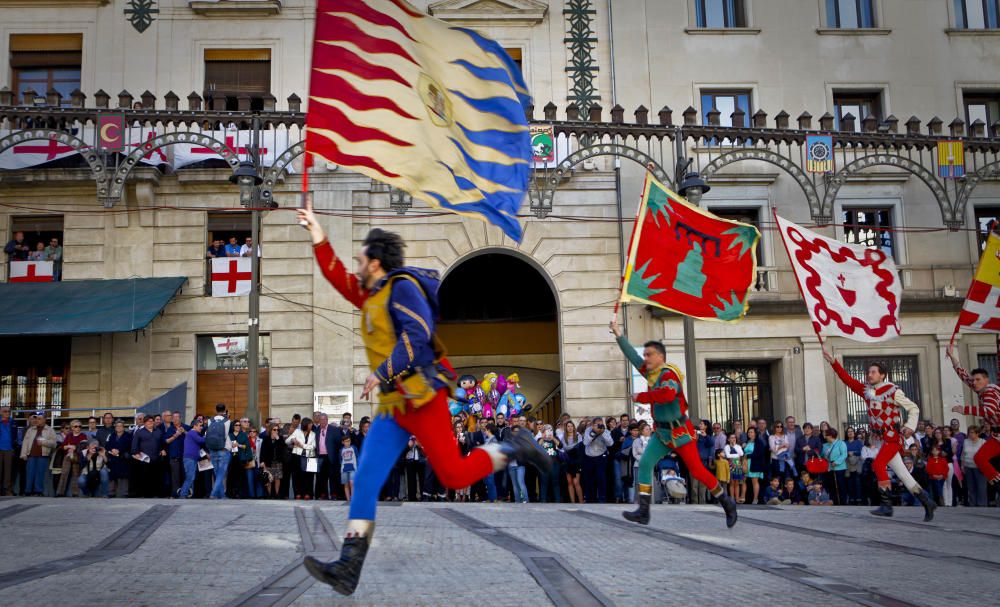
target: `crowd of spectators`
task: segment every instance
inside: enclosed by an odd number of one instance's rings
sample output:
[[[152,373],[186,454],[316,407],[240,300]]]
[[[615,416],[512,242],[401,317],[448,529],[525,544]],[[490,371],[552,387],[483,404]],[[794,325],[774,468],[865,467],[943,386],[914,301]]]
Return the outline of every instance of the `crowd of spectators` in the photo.
[[[296,414],[288,424],[271,418],[259,429],[247,419],[230,419],[222,403],[214,416],[183,422],[181,413],[166,411],[156,416],[137,415],[131,424],[106,412],[103,417],[61,422],[58,430],[49,426],[44,415],[31,415],[27,429],[15,423],[8,408],[0,408],[0,491],[6,495],[291,499],[349,499],[371,421],[366,416],[355,425],[349,412],[333,422],[319,410],[304,418]],[[449,492],[438,482],[419,442],[412,437],[382,489],[382,500],[519,502],[624,503],[634,500],[638,462],[652,437],[652,425],[628,416],[572,418],[564,413],[552,426],[526,414],[477,418],[462,412],[452,418],[455,443],[465,454],[478,446],[508,439],[513,433],[529,432],[553,461],[552,471],[544,475],[518,461],[472,486]],[[697,445],[700,458],[738,503],[797,505],[875,505],[879,499],[872,464],[881,444],[863,429],[846,428],[843,435],[827,423],[798,425],[792,416],[782,421],[752,420],[746,427],[738,420],[728,427],[702,419],[697,426]],[[988,486],[972,460],[990,431],[974,425],[962,432],[957,418],[943,427],[921,420],[916,432],[906,438],[904,464],[940,506],[985,506],[996,503],[995,488]],[[688,486],[685,502],[710,503],[713,499],[705,487],[689,477],[681,460],[670,454],[658,463],[654,501],[678,502],[666,489],[668,481]],[[912,497],[893,476],[895,500],[902,505],[914,505]]]
[[[14,237],[5,245],[4,251],[7,255],[8,262],[15,261],[54,261],[54,275],[53,280],[60,280],[61,263],[63,255],[63,249],[57,237],[52,237],[47,240],[36,240],[33,247],[26,239],[23,232],[19,231],[14,233]]]
[[[206,258],[247,257],[253,248],[253,241],[252,237],[244,237],[244,244],[238,244],[238,236],[229,236],[228,243],[223,239],[219,238],[212,241],[211,245],[207,249]],[[258,256],[260,256],[260,247],[258,244]]]

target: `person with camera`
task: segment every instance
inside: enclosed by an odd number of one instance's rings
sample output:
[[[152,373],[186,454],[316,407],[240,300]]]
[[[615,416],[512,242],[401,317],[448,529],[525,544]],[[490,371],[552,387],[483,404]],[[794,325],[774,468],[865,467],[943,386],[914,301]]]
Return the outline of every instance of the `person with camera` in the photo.
[[[623,517],[630,521],[642,524],[649,524],[653,471],[659,460],[673,452],[677,453],[687,467],[692,478],[704,484],[722,507],[725,513],[727,527],[733,527],[737,521],[737,508],[735,500],[727,494],[714,475],[709,472],[701,462],[695,440],[696,433],[687,413],[687,404],[682,389],[683,379],[678,369],[666,363],[664,346],[660,341],[645,342],[641,356],[623,335],[615,318],[609,325],[621,350],[628,360],[646,380],[649,388],[646,392],[634,394],[633,401],[651,405],[654,422],[654,434],[645,449],[639,463],[638,481],[639,485],[639,506],[637,510],[624,512]]]
[[[584,495],[587,503],[606,503],[607,477],[606,472],[609,447],[614,444],[610,432],[606,430],[604,419],[597,416],[583,433],[584,453],[582,476],[584,483]]]
[[[99,446],[99,442],[95,437],[88,441],[80,454],[80,466],[81,472],[77,480],[80,491],[86,496],[92,497],[103,496],[108,496],[109,480],[109,471],[107,465],[107,454],[105,448]]]

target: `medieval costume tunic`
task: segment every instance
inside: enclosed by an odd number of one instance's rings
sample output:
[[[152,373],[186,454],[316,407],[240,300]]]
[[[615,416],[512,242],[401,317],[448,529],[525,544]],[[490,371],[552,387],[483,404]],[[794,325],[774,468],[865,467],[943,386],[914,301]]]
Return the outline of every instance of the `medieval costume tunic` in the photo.
[[[832,363],[834,371],[847,387],[866,401],[870,430],[881,436],[883,443],[873,462],[873,470],[879,484],[880,507],[871,513],[880,516],[892,516],[892,501],[888,467],[900,479],[908,491],[918,498],[925,511],[924,522],[933,520],[934,504],[906,467],[901,456],[903,449],[903,427],[915,431],[919,415],[919,407],[891,382],[885,381],[872,385],[867,385],[852,377],[837,360]],[[901,418],[900,409],[906,410],[907,418],[904,424]]]
[[[1000,455],[1000,441],[995,437],[990,437],[990,427],[1000,427],[1000,386],[991,383],[977,393],[979,406],[965,405],[962,414],[982,418],[986,425],[980,435],[986,440],[973,459],[976,465],[990,483],[1000,482],[1000,474],[990,461]],[[975,390],[973,380],[967,371],[953,361],[953,367],[963,382]]]
[[[336,256],[329,242],[325,240],[314,247],[316,259],[325,277],[341,295],[361,311],[361,333],[371,370],[381,382],[378,406],[358,465],[349,517],[354,520],[374,521],[378,495],[393,466],[406,446],[411,435],[416,436],[440,482],[449,488],[457,489],[471,485],[494,471],[494,466],[486,450],[478,449],[463,457],[452,432],[448,403],[448,383],[439,363],[441,353],[435,349],[435,317],[437,310],[438,275],[434,271],[408,267],[393,271],[384,277],[370,290],[365,289]]]
[[[651,495],[653,472],[656,464],[672,451],[678,453],[691,475],[711,490],[715,494],[721,490],[718,479],[704,467],[698,454],[696,443],[696,432],[687,414],[687,404],[682,390],[680,372],[669,364],[656,369],[647,369],[643,360],[625,337],[617,337],[617,343],[628,360],[647,380],[649,390],[636,396],[636,402],[651,404],[654,423],[654,437],[648,444],[639,461],[638,482],[640,494]]]

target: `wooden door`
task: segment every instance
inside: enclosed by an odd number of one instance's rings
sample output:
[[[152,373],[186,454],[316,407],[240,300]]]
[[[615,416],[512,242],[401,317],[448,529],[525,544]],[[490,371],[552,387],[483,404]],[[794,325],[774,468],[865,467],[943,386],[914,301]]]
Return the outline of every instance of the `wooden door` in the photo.
[[[226,404],[231,418],[236,419],[246,414],[248,394],[248,370],[204,370],[197,372],[197,382],[196,413],[212,417],[215,413],[215,405],[220,402]],[[262,421],[269,416],[269,368],[261,368],[258,372],[258,403]]]

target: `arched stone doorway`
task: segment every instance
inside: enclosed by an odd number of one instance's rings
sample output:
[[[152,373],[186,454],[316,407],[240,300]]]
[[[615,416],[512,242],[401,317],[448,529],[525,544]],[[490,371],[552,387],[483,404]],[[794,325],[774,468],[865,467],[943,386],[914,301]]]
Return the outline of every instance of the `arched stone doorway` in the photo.
[[[500,249],[487,249],[461,260],[449,269],[439,290],[441,316],[437,331],[447,346],[450,360],[460,374],[468,373],[481,379],[486,372],[494,371],[503,375],[518,373],[522,392],[533,406],[531,414],[548,421],[554,421],[562,411],[558,307],[555,293],[548,279],[540,270],[517,254]]]

